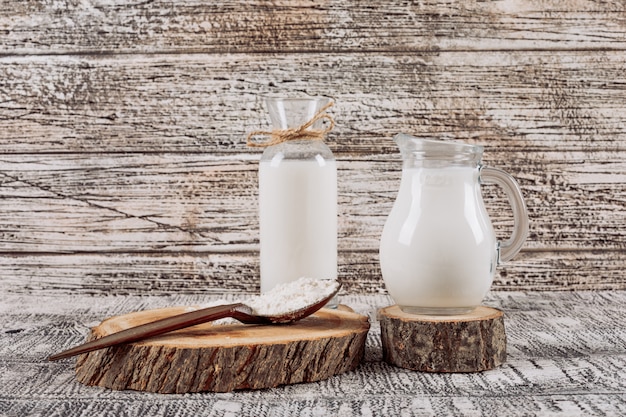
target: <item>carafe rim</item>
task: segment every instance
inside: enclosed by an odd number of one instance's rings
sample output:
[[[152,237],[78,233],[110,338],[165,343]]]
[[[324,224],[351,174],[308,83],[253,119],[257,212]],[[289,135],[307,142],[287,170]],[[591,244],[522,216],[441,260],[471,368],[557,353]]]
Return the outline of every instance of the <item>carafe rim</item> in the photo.
[[[405,162],[414,162],[410,165],[425,161],[435,161],[452,164],[467,165],[478,165],[481,160],[484,148],[482,145],[478,145],[446,140],[430,138],[420,138],[404,133],[398,133],[393,138],[399,148]]]
[[[308,101],[324,101],[328,102],[332,100],[332,98],[325,96],[320,95],[318,96],[293,96],[271,95],[260,96],[264,102],[272,101],[271,102],[283,101],[287,102]]]

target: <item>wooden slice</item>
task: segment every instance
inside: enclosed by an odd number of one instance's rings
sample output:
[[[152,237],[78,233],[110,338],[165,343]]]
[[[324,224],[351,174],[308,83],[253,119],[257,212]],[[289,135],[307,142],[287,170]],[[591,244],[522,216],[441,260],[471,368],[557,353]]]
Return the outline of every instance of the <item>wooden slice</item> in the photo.
[[[182,393],[206,391],[225,392],[240,389],[260,389],[295,383],[316,381],[354,369],[362,360],[369,323],[368,318],[357,314],[343,305],[338,309],[323,309],[299,322],[287,325],[202,324],[142,341],[95,351],[79,356],[76,365],[76,376],[81,383],[121,390],[127,389],[163,393]],[[187,311],[183,306],[132,313],[107,319],[91,330],[90,340],[134,326]]]
[[[503,311],[481,305],[470,313],[453,316],[412,315],[404,312],[396,305],[379,310],[379,316],[384,360],[389,364],[408,369],[431,372],[474,372],[492,369],[504,363],[506,358],[506,340]]]

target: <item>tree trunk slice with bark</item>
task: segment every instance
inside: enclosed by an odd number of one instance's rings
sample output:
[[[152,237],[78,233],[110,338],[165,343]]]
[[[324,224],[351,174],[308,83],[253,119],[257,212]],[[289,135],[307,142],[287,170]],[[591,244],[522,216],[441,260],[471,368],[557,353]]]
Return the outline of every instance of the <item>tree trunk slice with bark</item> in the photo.
[[[83,384],[100,386],[118,390],[127,389],[163,393],[182,393],[208,391],[225,392],[240,389],[259,389],[294,383],[318,381],[356,368],[363,358],[366,336],[369,329],[369,320],[344,306],[337,309],[323,309],[299,322],[287,325],[255,325],[206,323],[138,342],[113,347],[80,355],[76,364],[76,378]],[[184,306],[130,313],[107,319],[91,330],[90,340],[137,325],[187,311]]]
[[[379,316],[384,360],[391,365],[414,370],[432,372],[474,372],[492,369],[504,363],[506,358],[506,340],[503,311],[481,305],[469,314],[449,316],[413,315],[404,312],[396,305],[379,310]]]

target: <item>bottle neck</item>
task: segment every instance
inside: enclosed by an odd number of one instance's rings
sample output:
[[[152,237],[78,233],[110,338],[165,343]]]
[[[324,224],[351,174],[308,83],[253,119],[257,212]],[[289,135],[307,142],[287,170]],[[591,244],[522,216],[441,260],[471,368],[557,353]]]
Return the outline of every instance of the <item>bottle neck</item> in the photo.
[[[322,140],[324,135],[323,126],[324,120],[329,118],[323,112],[324,108],[329,106],[330,100],[323,97],[316,98],[267,98],[266,103],[273,128],[277,130],[298,129],[307,124],[312,124],[304,131],[313,130],[318,130],[318,132],[311,132],[319,134],[319,138],[312,135],[302,138],[295,137],[272,145],[267,147],[262,156],[261,161],[279,161],[297,160],[306,161],[310,160],[323,161],[335,161],[332,152]],[[312,123],[315,118],[319,119]]]
[[[319,97],[313,98],[268,98],[265,100],[269,114],[269,118],[273,128],[281,130],[297,128],[310,121],[325,106],[331,101],[327,98]],[[321,129],[324,121],[320,120],[312,124],[311,129]]]

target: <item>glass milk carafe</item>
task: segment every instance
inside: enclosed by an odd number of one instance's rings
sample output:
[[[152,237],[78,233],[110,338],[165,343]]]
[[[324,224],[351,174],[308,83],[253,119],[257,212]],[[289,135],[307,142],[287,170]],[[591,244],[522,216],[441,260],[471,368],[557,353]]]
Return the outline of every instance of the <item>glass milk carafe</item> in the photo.
[[[470,312],[481,303],[492,283],[497,263],[510,259],[518,253],[528,233],[528,217],[522,194],[516,181],[504,171],[481,165],[483,147],[459,143],[419,139],[402,133],[394,137],[403,157],[403,168],[399,193],[384,227],[380,244],[380,262],[383,278],[388,292],[404,312],[416,314],[435,314],[449,315]],[[485,183],[496,183],[503,187],[507,194],[513,210],[515,225],[512,236],[504,242],[498,242],[482,199],[480,186]]]
[[[269,146],[264,150],[259,165],[259,200],[261,292],[265,292],[277,285],[293,281],[303,276],[320,279],[337,279],[337,178],[336,161],[330,149],[322,140],[296,139]],[[296,128],[311,120],[330,100],[322,97],[297,99],[279,98],[267,98],[266,102],[273,128],[281,130]],[[321,121],[317,121],[310,128],[321,129]]]

